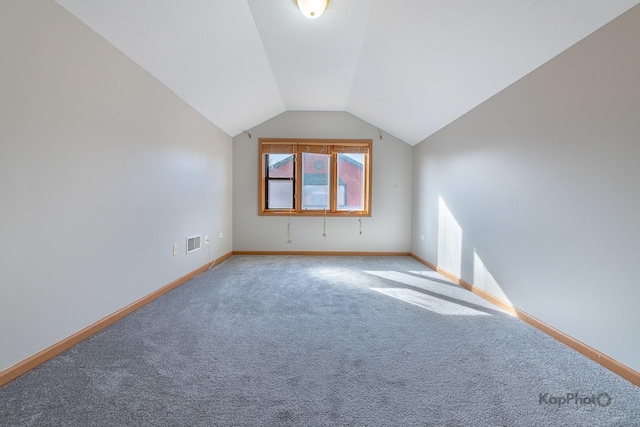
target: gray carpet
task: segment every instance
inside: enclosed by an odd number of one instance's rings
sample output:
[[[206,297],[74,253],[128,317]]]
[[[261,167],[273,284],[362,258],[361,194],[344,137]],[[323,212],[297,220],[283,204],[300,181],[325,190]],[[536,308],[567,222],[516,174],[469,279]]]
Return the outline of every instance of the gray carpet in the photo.
[[[36,369],[0,389],[0,424],[11,426],[39,425],[108,426],[206,426],[291,426],[640,426],[640,389],[519,320],[508,315],[407,257],[318,257],[235,256]],[[561,403],[568,393],[577,394],[582,403]]]

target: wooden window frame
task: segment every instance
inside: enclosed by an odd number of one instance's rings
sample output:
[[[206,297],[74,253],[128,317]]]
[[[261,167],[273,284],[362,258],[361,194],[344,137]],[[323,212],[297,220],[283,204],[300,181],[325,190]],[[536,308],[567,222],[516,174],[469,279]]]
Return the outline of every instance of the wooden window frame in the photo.
[[[259,157],[258,166],[259,187],[258,214],[262,216],[334,216],[339,217],[360,216],[371,217],[372,175],[372,140],[350,139],[291,139],[259,138]],[[318,210],[302,209],[302,183],[303,167],[298,167],[302,162],[302,153],[322,153],[330,155],[329,202],[329,209]],[[364,209],[355,211],[338,210],[338,153],[364,153]],[[294,154],[294,192],[293,209],[267,209],[267,168],[265,154],[289,154]]]

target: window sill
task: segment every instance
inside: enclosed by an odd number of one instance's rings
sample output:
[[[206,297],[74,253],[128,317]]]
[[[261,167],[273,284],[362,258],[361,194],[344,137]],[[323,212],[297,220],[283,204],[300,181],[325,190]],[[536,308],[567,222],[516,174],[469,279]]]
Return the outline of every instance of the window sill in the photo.
[[[371,213],[363,211],[344,211],[334,212],[314,211],[300,211],[278,210],[271,210],[259,212],[259,216],[285,216],[308,217],[371,217]]]

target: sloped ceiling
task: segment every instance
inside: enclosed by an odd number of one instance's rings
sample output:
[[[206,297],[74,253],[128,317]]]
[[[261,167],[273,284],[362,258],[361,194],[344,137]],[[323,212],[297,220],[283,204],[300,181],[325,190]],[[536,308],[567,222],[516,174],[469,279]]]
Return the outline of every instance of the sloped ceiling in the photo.
[[[413,145],[432,134],[640,2],[633,0],[332,0],[326,12],[316,20],[303,18],[293,0],[55,0],[154,76],[198,111],[227,133],[234,136],[288,110],[326,111],[346,111]]]

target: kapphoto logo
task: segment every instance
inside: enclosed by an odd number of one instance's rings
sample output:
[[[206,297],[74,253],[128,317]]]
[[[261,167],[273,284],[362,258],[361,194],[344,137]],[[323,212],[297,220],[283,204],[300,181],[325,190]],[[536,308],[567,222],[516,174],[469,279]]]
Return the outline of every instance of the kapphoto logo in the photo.
[[[556,405],[560,407],[564,405],[592,405],[600,407],[607,407],[611,404],[612,400],[609,394],[605,392],[601,392],[597,394],[581,395],[577,392],[573,393],[566,393],[562,395],[553,395],[550,393],[539,393],[539,405]]]

